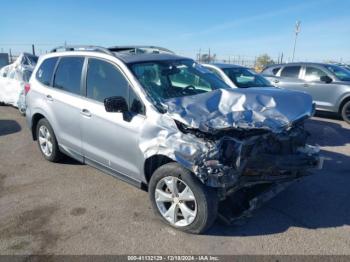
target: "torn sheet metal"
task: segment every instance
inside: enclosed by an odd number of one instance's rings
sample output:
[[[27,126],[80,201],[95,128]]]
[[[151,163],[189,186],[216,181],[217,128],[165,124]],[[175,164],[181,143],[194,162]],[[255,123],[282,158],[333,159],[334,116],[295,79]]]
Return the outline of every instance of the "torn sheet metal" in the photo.
[[[312,116],[314,109],[311,96],[305,93],[274,88],[250,88],[248,89],[220,89],[198,95],[181,97],[170,99],[165,102],[168,109],[168,113],[175,119],[190,127],[198,129],[204,132],[213,133],[220,129],[237,128],[247,129],[248,128],[261,128],[277,132],[281,132],[298,120],[303,118]]]
[[[231,187],[238,183],[243,175],[261,176],[286,174],[310,168],[317,167],[319,159],[317,148],[307,147],[306,142],[308,135],[302,125],[302,120],[314,114],[311,97],[304,93],[275,89],[260,89],[228,90],[218,90],[195,96],[171,99],[167,101],[168,111],[162,115],[155,116],[152,123],[148,121],[147,125],[143,127],[140,148],[146,158],[158,154],[167,156],[190,170],[204,183],[209,186],[225,188]]]
[[[25,83],[29,82],[29,79],[34,69],[37,59],[37,57],[26,53],[22,53],[16,60],[15,62],[7,66],[3,67],[0,71],[0,102],[17,107],[18,107],[21,112],[24,112],[26,107],[25,105],[24,88]]]

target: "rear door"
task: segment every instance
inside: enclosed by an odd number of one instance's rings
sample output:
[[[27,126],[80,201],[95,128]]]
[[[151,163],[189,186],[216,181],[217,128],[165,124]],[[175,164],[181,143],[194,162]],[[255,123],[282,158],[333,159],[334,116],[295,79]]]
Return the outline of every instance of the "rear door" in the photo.
[[[67,57],[61,57],[58,62],[53,79],[53,88],[47,89],[46,94],[46,99],[51,108],[56,128],[55,133],[58,139],[59,145],[66,151],[78,159],[82,160],[81,128],[80,112],[82,108],[83,99],[82,94],[82,71],[84,63],[84,57],[69,56]]]
[[[301,70],[302,66],[298,65],[285,65],[279,73],[280,78],[279,78],[277,83],[275,84],[278,86],[283,88],[288,89],[299,91],[305,91],[304,80],[300,78],[301,74]]]
[[[82,136],[84,155],[87,161],[108,170],[112,170],[135,180],[140,180],[140,161],[144,158],[139,148],[140,129],[141,131],[145,119],[144,112],[144,108],[140,100],[131,88],[127,79],[119,68],[114,64],[108,61],[96,58],[89,58],[86,74],[86,97],[81,118],[82,124]],[[122,113],[116,113],[106,112],[103,101],[104,99],[113,96],[119,96],[125,98],[128,104],[131,117],[127,119],[124,118]]]

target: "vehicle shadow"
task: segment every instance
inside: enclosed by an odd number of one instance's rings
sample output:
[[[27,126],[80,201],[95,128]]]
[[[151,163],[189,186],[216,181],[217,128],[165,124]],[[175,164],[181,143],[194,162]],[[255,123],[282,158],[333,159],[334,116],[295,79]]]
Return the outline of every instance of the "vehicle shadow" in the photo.
[[[71,156],[63,155],[59,162],[59,164],[70,165],[84,165],[84,164],[78,161],[73,158],[69,157]]]
[[[235,226],[226,226],[218,222],[206,233],[209,235],[232,236],[254,236],[281,233],[286,231],[291,227],[298,227],[310,229],[340,227],[346,225],[350,225],[350,157],[342,154],[326,151],[321,152],[327,159],[324,164],[323,170],[315,170],[313,175],[306,177],[300,181],[293,184],[288,188],[262,207],[254,212],[252,217],[245,220],[243,225]]]
[[[19,132],[21,131],[21,127],[18,123],[17,121],[13,120],[1,119],[0,122],[0,136],[3,136]]]
[[[339,114],[331,112],[321,111],[316,111],[315,116],[317,117],[329,119],[340,120],[342,121],[342,119]]]
[[[350,129],[342,127],[340,124],[328,121],[320,120],[313,118],[306,121],[305,126],[306,130],[312,133],[308,140],[308,143],[313,144],[317,144],[321,146],[342,146],[350,143]]]

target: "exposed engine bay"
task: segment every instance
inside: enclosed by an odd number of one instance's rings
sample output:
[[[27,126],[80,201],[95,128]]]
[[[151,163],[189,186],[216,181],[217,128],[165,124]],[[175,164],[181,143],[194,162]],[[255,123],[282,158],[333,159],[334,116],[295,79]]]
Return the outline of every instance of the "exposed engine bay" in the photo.
[[[175,151],[167,154],[190,170],[206,185],[217,188],[222,202],[229,201],[232,208],[234,203],[240,206],[232,209],[237,211],[233,217],[232,213],[229,217],[222,216],[226,222],[247,216],[250,212],[278,193],[292,182],[309,174],[308,169],[322,167],[322,160],[319,156],[319,147],[306,144],[309,133],[304,128],[304,121],[313,115],[314,109],[311,97],[304,93],[273,89],[250,89],[245,91],[233,90],[216,90],[212,92],[191,97],[176,98],[169,101],[167,113],[175,121],[177,133],[169,135],[164,141],[166,141],[165,147],[170,147]]]

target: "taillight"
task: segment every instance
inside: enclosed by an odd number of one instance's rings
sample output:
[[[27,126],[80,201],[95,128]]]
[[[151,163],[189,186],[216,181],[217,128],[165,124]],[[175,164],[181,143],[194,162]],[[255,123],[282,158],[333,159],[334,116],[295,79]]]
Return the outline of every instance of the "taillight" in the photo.
[[[27,95],[27,94],[30,90],[30,85],[31,84],[27,83],[24,85],[25,95]]]

